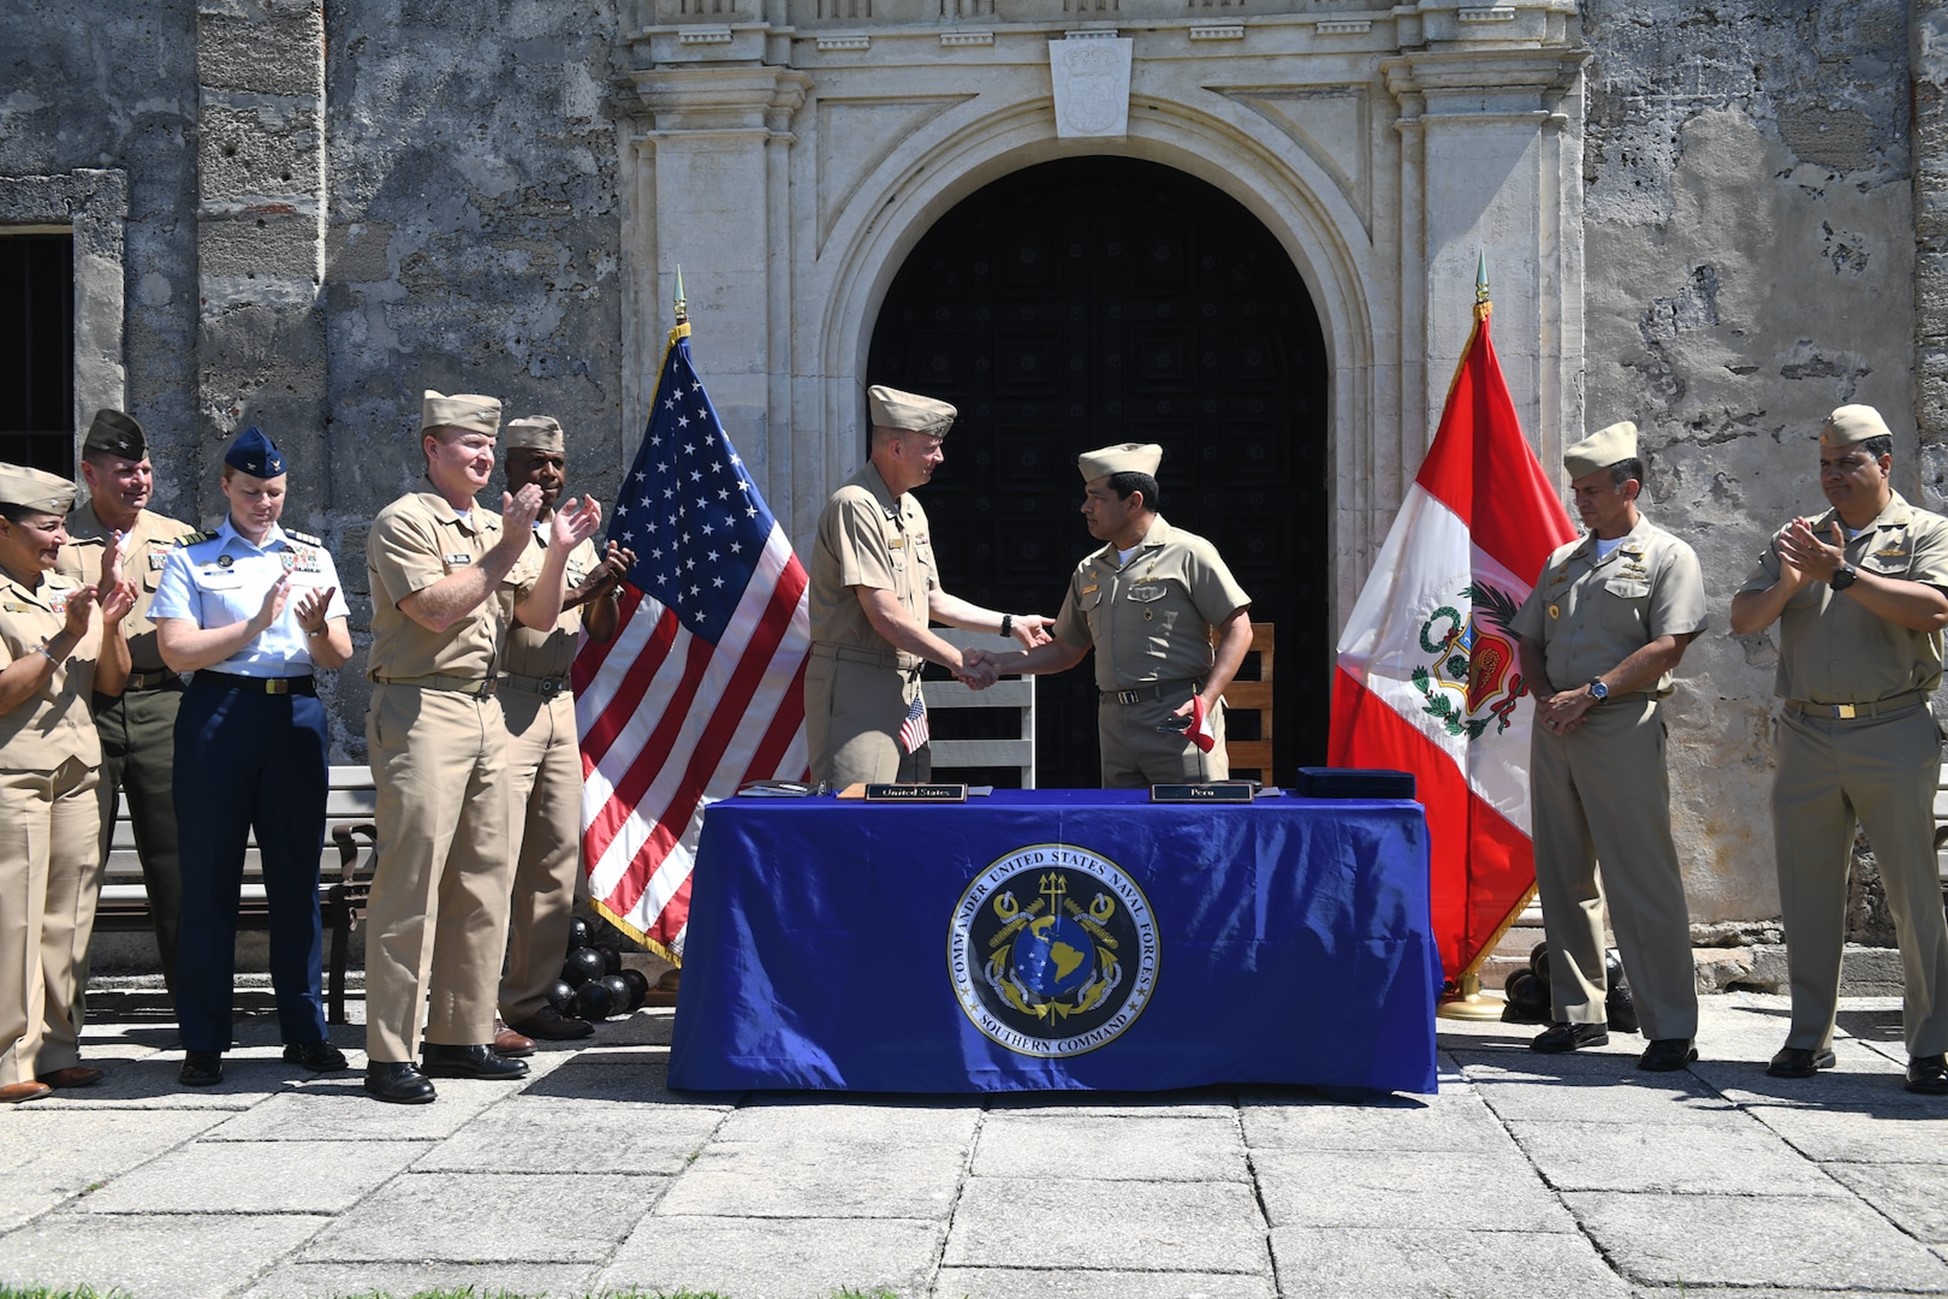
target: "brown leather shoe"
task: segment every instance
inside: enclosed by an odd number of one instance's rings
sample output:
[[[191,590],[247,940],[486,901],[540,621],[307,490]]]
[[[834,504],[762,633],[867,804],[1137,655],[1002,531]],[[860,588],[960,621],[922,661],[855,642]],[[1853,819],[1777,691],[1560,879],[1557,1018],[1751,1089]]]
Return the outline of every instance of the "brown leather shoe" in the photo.
[[[103,1069],[77,1064],[38,1075],[38,1080],[50,1087],[60,1089],[93,1086],[105,1076]]]
[[[43,1082],[35,1081],[25,1081],[0,1085],[0,1103],[12,1104],[34,1100],[51,1094],[52,1088]]]
[[[494,1052],[502,1057],[522,1057],[534,1055],[536,1043],[530,1038],[508,1027],[501,1021],[497,1019],[495,1023],[496,1032],[491,1044]]]

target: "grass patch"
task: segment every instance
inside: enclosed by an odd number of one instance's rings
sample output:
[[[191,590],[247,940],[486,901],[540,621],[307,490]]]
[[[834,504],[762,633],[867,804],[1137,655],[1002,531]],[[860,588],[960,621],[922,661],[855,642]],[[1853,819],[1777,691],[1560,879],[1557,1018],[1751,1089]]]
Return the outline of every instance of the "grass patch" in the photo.
[[[0,1282],[0,1299],[129,1299],[127,1293],[118,1289],[99,1291],[89,1286],[59,1287],[31,1286],[22,1288]]]

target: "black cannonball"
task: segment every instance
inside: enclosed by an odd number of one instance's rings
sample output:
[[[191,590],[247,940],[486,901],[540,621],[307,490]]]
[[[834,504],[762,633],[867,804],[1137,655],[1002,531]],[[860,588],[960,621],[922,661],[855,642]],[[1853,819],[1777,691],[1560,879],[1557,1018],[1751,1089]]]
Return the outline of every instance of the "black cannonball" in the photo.
[[[1529,967],[1546,986],[1550,981],[1550,950],[1546,942],[1536,944],[1532,950],[1529,959]]]
[[[604,963],[604,974],[611,975],[619,973],[622,968],[622,955],[618,949],[608,946],[600,946],[597,950],[601,952]]]
[[[1547,1016],[1551,1009],[1551,992],[1549,984],[1539,977],[1532,974],[1529,980],[1518,982],[1514,995],[1517,1002],[1523,1009],[1540,1016]]]
[[[556,1011],[564,1014],[568,1013],[574,999],[575,989],[566,979],[557,979],[549,986],[544,995],[547,1003]]]
[[[639,1009],[644,1003],[651,986],[650,980],[642,971],[633,967],[625,967],[620,973],[620,977],[626,982],[631,990],[631,1009]]]
[[[612,1013],[618,1015],[631,1013],[637,1007],[632,1004],[630,984],[619,974],[608,974],[598,981],[609,989],[614,1001]]]
[[[1624,982],[1625,976],[1624,968],[1620,958],[1620,953],[1615,949],[1608,949],[1605,954],[1605,969],[1607,982],[1611,987]]]
[[[573,917],[570,922],[567,950],[571,952],[578,948],[590,946],[594,935],[591,927],[587,920],[580,917]]]
[[[592,980],[600,979],[605,973],[605,963],[599,950],[589,947],[581,947],[570,952],[565,961],[561,977],[578,989]]]
[[[1609,988],[1605,1003],[1608,1026],[1614,1032],[1634,1033],[1640,1031],[1640,1022],[1631,991],[1627,984],[1619,978]]]
[[[616,1008],[613,994],[609,987],[599,979],[592,979],[577,988],[573,1005],[573,1013],[578,1017],[592,1022],[607,1018]]]

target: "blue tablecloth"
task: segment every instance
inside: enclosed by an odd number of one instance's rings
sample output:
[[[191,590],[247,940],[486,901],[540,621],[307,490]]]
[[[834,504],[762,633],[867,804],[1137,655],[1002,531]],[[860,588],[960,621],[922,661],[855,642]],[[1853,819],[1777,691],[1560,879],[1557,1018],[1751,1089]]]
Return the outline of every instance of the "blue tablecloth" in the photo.
[[[950,805],[863,804],[830,798],[727,800],[708,809],[699,848],[672,1052],[671,1085],[689,1090],[824,1089],[935,1093],[1039,1089],[1159,1090],[1212,1083],[1295,1083],[1425,1092],[1436,1090],[1434,1007],[1442,976],[1430,925],[1427,827],[1417,802],[1262,798],[1252,805],[1151,804],[1143,791],[1009,791]]]

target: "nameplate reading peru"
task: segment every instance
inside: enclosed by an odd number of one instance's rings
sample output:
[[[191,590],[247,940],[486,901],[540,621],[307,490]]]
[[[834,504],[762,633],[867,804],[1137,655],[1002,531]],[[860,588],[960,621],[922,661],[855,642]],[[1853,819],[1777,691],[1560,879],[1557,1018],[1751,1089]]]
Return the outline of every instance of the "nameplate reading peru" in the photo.
[[[913,802],[966,802],[968,787],[964,784],[887,784],[867,783],[865,790],[866,801]]]
[[[1253,788],[1248,782],[1218,782],[1206,784],[1156,784],[1151,787],[1151,802],[1156,803],[1187,803],[1204,802],[1249,803],[1253,801]]]

